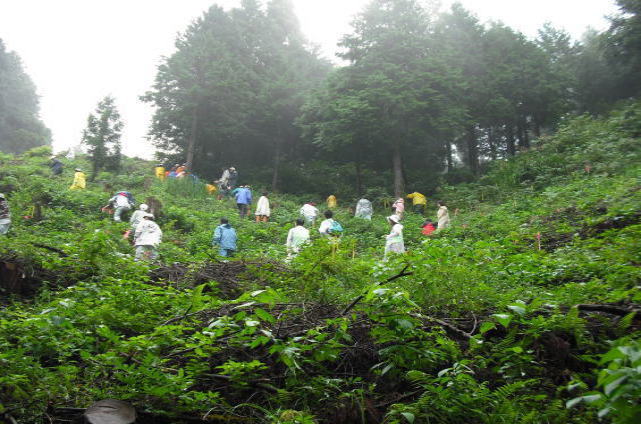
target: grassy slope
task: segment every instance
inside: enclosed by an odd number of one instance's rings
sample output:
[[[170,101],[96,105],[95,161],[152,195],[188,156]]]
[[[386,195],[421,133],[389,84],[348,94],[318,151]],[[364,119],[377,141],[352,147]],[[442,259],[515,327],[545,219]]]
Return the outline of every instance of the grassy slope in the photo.
[[[594,423],[598,407],[617,406],[609,415],[622,422],[636,410],[604,396],[592,405],[566,409],[564,402],[597,385],[598,357],[611,349],[610,341],[633,348],[639,333],[635,317],[580,311],[577,304],[606,304],[625,309],[641,302],[638,286],[641,279],[641,189],[637,121],[639,108],[631,107],[602,122],[582,117],[567,123],[559,133],[516,159],[499,164],[478,184],[444,188],[440,195],[459,210],[453,229],[427,240],[420,237],[419,217],[410,215],[405,223],[409,254],[385,264],[380,263],[385,225],[381,210],[372,224],[349,218],[345,209],[337,214],[347,231],[337,255],[319,239],[289,266],[282,265],[284,237],[303,199],[275,195],[275,214],[268,226],[236,221],[233,205],[204,196],[202,187],[157,184],[149,176],[152,170],[130,160],[121,176],[101,175],[114,189],[127,188],[140,200],[152,195],[164,203],[162,257],[166,268],[152,272],[131,260],[132,248],[119,237],[126,225],[113,223],[98,210],[110,195],[97,183],[84,193],[66,191],[70,177],[53,181],[46,176],[45,153],[19,158],[1,157],[0,186],[18,188],[9,195],[16,223],[12,235],[0,248],[0,259],[24,268],[29,285],[46,280],[52,289],[40,289],[36,298],[19,298],[0,312],[0,404],[27,423],[41,415],[47,403],[82,407],[99,398],[112,397],[129,400],[141,410],[161,415],[245,417],[267,422],[411,422],[555,422]],[[212,260],[208,240],[220,215],[229,215],[240,234],[241,262],[224,265]],[[34,198],[48,205],[42,222],[19,218],[29,214]],[[380,287],[374,284],[399,272],[408,263],[413,274]],[[339,311],[360,293],[364,300],[343,317]],[[36,246],[33,242],[61,249],[64,255]],[[623,399],[635,390],[620,383]],[[638,373],[624,381],[639,381]]]

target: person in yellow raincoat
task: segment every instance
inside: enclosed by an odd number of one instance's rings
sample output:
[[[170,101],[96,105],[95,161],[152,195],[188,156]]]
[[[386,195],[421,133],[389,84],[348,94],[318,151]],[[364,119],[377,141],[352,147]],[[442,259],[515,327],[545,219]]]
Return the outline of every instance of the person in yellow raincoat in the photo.
[[[424,214],[427,203],[427,198],[422,194],[418,192],[413,192],[415,193],[408,194],[406,197],[412,200],[413,209],[415,213]]]
[[[206,190],[209,195],[213,195],[218,189],[218,188],[214,181],[214,184],[206,184]]]
[[[166,176],[165,172],[166,172],[165,168],[162,164],[158,164],[155,168],[155,177],[162,181],[166,178]]]
[[[332,209],[337,207],[337,198],[332,193],[327,199],[327,205],[329,209]]]
[[[86,189],[86,175],[80,168],[76,168],[75,170],[74,179],[72,185],[70,186],[70,190]]]

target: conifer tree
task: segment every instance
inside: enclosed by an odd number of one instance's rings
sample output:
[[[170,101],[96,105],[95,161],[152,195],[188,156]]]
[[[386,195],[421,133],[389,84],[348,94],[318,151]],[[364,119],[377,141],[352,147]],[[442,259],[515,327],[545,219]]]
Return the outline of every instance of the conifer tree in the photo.
[[[116,171],[120,169],[121,155],[121,143],[120,141],[123,125],[113,97],[107,96],[99,102],[94,114],[89,115],[87,121],[87,126],[83,133],[82,143],[86,145],[89,156],[92,163],[93,171],[91,177],[92,181],[101,170],[111,170]]]

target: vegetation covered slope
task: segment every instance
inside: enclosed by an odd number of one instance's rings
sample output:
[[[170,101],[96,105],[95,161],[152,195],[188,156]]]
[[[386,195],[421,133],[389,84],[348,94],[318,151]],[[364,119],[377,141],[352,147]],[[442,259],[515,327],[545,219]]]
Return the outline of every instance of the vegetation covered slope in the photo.
[[[45,150],[32,151],[20,157],[1,156],[0,189],[7,192],[16,225],[0,246],[3,305],[0,315],[0,413],[27,422],[66,420],[72,412],[104,397],[130,401],[141,413],[140,422],[402,423],[411,422],[468,423],[633,423],[639,420],[640,351],[639,324],[641,265],[639,105],[632,105],[603,120],[581,117],[565,122],[556,136],[540,140],[532,149],[506,162],[495,162],[494,169],[477,184],[443,187],[437,195],[458,211],[452,228],[426,239],[419,234],[420,217],[410,213],[404,223],[409,253],[382,263],[385,208],[380,200],[373,223],[350,218],[345,208],[337,214],[346,231],[337,253],[320,238],[290,263],[285,263],[284,238],[304,198],[273,196],[274,216],[268,225],[237,221],[232,203],[205,196],[203,186],[186,181],[156,182],[151,175],[152,164],[125,160],[122,176],[102,173],[87,191],[67,191],[70,175],[54,180],[47,175]],[[140,201],[152,197],[164,204],[158,221],[166,234],[161,248],[162,266],[133,263],[133,249],[121,236],[127,225],[114,223],[99,210],[114,190],[130,189]],[[240,259],[219,262],[209,244],[214,225],[222,214],[228,215],[240,234]],[[34,202],[43,205],[40,219],[23,219],[34,215]]]

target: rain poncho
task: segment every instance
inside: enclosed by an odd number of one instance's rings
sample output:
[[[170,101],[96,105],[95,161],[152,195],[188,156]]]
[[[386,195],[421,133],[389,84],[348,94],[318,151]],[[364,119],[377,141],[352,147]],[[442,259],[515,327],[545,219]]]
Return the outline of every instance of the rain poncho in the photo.
[[[141,210],[139,209],[134,212],[130,218],[130,221],[131,227],[134,231],[136,229],[138,225],[142,222],[144,217],[147,213],[145,210]]]
[[[329,209],[332,209],[337,207],[337,200],[336,196],[332,195],[330,195],[327,199],[327,205]]]
[[[397,223],[393,225],[390,234],[386,235],[385,254],[386,259],[390,253],[404,253],[405,251],[403,236],[403,226]]]
[[[155,167],[155,175],[158,179],[163,180],[165,179],[166,175],[166,171],[164,167],[162,166],[159,166]]]
[[[141,245],[157,247],[161,243],[162,239],[162,231],[158,225],[154,221],[150,220],[144,219],[136,228],[134,235],[135,246],[141,246]]]
[[[232,253],[237,250],[237,235],[235,230],[229,223],[220,225],[215,229],[214,236],[212,242],[212,246],[219,246],[219,254],[222,256],[228,256]]]
[[[114,217],[114,221],[119,222],[122,220],[122,214],[130,210],[133,205],[132,204],[127,192],[120,192],[109,200],[109,204],[111,204],[115,209]]]
[[[70,186],[70,190],[86,189],[86,176],[84,172],[80,171],[76,171],[74,175],[74,179],[72,185]]]
[[[51,161],[50,168],[53,174],[55,175],[59,175],[62,173],[63,169],[63,163],[59,160],[57,158],[53,158]]]
[[[296,226],[289,230],[286,243],[288,255],[290,258],[300,252],[301,247],[310,240],[310,234],[309,230],[302,226]]]
[[[356,206],[355,217],[371,220],[372,219],[373,211],[372,203],[368,199],[363,198],[358,201]]]
[[[304,205],[303,205],[300,210],[300,214],[304,217],[305,220],[307,225],[313,224],[317,218],[319,214],[319,210],[314,206],[308,203]]]
[[[269,217],[271,213],[269,201],[267,197],[265,196],[261,196],[258,201],[257,204],[256,208],[255,215],[260,216],[265,216]]]
[[[415,192],[408,195],[407,194],[407,198],[412,199],[412,204],[415,205],[426,205],[427,201],[426,197],[422,194],[417,192]]]
[[[450,223],[450,219],[448,209],[446,206],[440,206],[437,212],[438,224],[438,230],[441,230],[446,228],[449,227]]]

